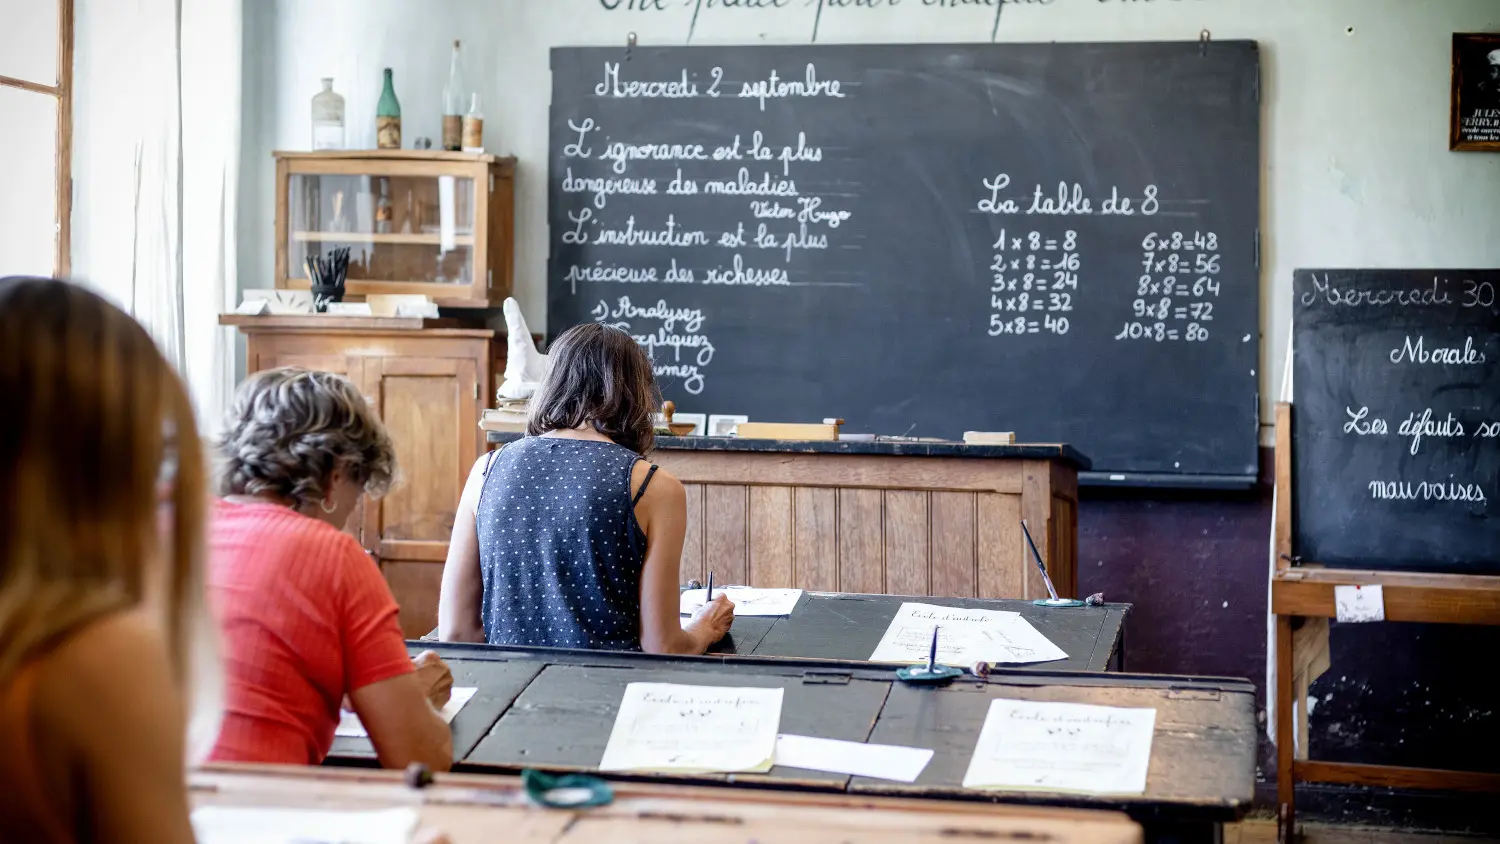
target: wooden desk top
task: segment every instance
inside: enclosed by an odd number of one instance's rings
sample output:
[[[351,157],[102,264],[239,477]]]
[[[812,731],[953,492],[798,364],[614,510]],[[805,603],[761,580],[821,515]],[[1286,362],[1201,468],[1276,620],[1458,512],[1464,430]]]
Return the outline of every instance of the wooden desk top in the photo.
[[[730,633],[710,650],[711,654],[820,660],[867,661],[900,607],[906,601],[944,606],[1017,612],[1068,655],[1067,659],[1031,666],[1047,670],[1108,671],[1122,653],[1124,620],[1130,604],[1106,604],[1098,607],[1056,608],[1039,607],[1029,601],[994,599],[937,598],[847,593],[805,592],[790,615],[783,617],[741,616],[735,618]]]
[[[655,779],[702,783],[730,783],[831,792],[886,794],[957,801],[1042,803],[1051,805],[1124,810],[1139,818],[1195,823],[1235,820],[1248,810],[1253,795],[1256,740],[1253,685],[1243,680],[1036,670],[1002,670],[983,680],[969,676],[941,689],[907,687],[895,681],[893,668],[869,663],[714,656],[668,657],[628,653],[412,643],[413,650],[429,645],[451,663],[461,683],[477,685],[482,691],[454,720],[455,744],[471,748],[457,760],[460,771],[514,773],[524,768],[594,772],[606,744],[626,683],[673,682],[700,685],[778,687],[786,690],[782,727],[786,733],[933,748],[937,754],[917,782],[910,785],[776,767],[766,774],[659,777]],[[991,698],[1001,697],[1156,708],[1158,715],[1145,795],[1121,796],[975,791],[960,785]],[[368,758],[335,751],[333,762],[368,762]]]
[[[405,787],[398,772],[329,770],[325,768],[219,765],[192,772],[189,779],[192,806],[261,807],[359,812],[408,807],[417,811],[423,829],[444,831],[455,844],[594,844],[619,841],[690,842],[697,844],[743,844],[748,841],[818,844],[834,841],[945,844],[955,841],[1043,841],[1060,844],[1140,844],[1142,836],[1139,826],[1118,813],[1019,806],[995,807],[893,799],[624,782],[614,782],[614,802],[593,809],[546,809],[528,803],[518,777],[437,775],[434,784],[419,792]]]

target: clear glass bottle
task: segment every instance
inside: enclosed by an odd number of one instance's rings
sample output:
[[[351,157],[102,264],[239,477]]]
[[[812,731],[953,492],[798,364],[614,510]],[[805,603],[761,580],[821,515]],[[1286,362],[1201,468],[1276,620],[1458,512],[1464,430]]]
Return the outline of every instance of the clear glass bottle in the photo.
[[[378,183],[378,193],[375,211],[375,232],[379,234],[391,234],[393,229],[393,208],[390,197],[389,179],[381,178]]]
[[[311,108],[312,146],[313,150],[344,150],[345,130],[344,126],[345,102],[343,97],[333,91],[333,78],[323,78],[321,91],[312,98]]]
[[[377,149],[401,149],[401,108],[394,90],[392,69],[384,68],[384,87],[377,106]]]
[[[442,149],[458,152],[462,147],[462,122],[468,93],[464,86],[461,67],[461,41],[454,40],[449,76],[443,92],[442,140]]]
[[[462,124],[462,149],[466,152],[483,152],[483,116],[480,106],[480,99],[478,93],[473,93],[471,99],[469,110],[464,116]]]

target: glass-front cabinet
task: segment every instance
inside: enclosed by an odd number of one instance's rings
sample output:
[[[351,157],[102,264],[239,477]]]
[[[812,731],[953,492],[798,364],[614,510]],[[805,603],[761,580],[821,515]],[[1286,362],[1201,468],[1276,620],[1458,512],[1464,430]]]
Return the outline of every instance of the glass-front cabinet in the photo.
[[[346,295],[354,299],[370,294],[424,294],[445,307],[498,307],[512,290],[514,159],[482,154],[396,150],[277,153],[277,287],[308,289],[307,260],[343,247],[349,250]]]

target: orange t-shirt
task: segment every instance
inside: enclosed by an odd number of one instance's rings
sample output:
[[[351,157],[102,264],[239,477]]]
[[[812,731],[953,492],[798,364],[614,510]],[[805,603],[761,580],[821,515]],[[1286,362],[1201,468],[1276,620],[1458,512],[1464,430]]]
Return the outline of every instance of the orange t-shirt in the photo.
[[[349,692],[414,670],[398,625],[398,606],[376,564],[351,536],[281,505],[215,502],[210,532],[208,593],[221,637],[226,686],[226,705],[222,729],[211,757],[212,761],[319,764],[332,745],[342,698]]]

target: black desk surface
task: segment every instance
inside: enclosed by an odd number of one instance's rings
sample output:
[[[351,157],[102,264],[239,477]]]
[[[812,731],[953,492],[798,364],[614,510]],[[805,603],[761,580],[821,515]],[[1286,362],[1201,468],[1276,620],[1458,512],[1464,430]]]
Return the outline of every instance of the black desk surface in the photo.
[[[595,771],[608,738],[627,682],[664,682],[785,688],[782,731],[799,734],[933,748],[937,753],[916,783],[908,784],[777,767],[762,775],[701,775],[653,778],[976,801],[1013,802],[1123,809],[1139,819],[1188,823],[1210,823],[1236,819],[1248,810],[1253,793],[1256,738],[1253,685],[1243,680],[1008,669],[983,680],[967,675],[946,688],[914,688],[895,682],[892,667],[852,662],[744,658],[733,656],[669,657],[630,653],[411,643],[413,652],[428,644],[452,664],[459,684],[477,685],[480,691],[453,721],[459,771],[509,773],[528,767],[560,771]],[[990,700],[994,697],[1152,707],[1158,711],[1145,795],[1121,796],[975,791],[960,786]],[[338,745],[329,759],[335,763],[368,764],[368,758]]]
[[[734,620],[730,633],[709,651],[714,654],[805,659],[867,661],[903,602],[918,602],[944,606],[1017,612],[1068,655],[1067,659],[1032,666],[1047,670],[1108,671],[1117,657],[1123,663],[1123,624],[1130,604],[1106,604],[1098,607],[1054,608],[1039,607],[1029,601],[992,599],[938,598],[844,593],[804,592],[791,615],[783,617],[739,616]]]
[[[1053,608],[1039,607],[1029,601],[990,599],[937,598],[843,593],[805,592],[790,615],[785,617],[736,617],[729,638],[712,652],[757,656],[831,660],[868,660],[903,602],[916,602],[942,606],[1017,612],[1068,655],[1068,659],[1033,666],[1050,670],[1107,671],[1122,642],[1124,619],[1130,604],[1107,604],[1099,607]]]

